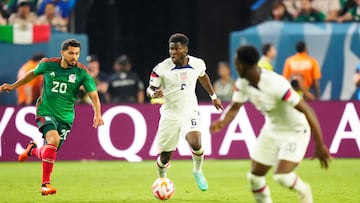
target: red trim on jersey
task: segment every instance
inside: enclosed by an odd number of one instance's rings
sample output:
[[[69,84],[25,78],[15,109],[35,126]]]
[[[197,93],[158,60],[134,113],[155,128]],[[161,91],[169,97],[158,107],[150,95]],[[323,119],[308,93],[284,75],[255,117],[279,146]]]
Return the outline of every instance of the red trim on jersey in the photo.
[[[151,76],[152,77],[158,78],[159,76],[156,72],[152,71]]]
[[[80,62],[78,62],[77,65],[78,67],[87,71],[87,73],[89,73],[89,69],[86,67],[88,66],[86,66]]]
[[[288,90],[284,95],[282,98],[282,100],[287,101],[288,101],[289,97],[290,99],[291,93],[291,89],[288,89]]]

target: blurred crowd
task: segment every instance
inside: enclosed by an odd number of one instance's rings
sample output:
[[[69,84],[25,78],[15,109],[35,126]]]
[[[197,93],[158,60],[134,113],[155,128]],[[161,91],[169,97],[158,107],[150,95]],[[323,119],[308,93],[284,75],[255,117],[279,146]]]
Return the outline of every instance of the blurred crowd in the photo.
[[[271,12],[268,17],[267,20],[282,21],[305,22],[339,22],[339,23],[347,21],[360,21],[360,0],[275,0]]]
[[[77,0],[0,0],[0,25],[26,24],[30,23],[36,25],[49,25],[55,30],[66,32],[68,31],[68,26],[70,14]]]

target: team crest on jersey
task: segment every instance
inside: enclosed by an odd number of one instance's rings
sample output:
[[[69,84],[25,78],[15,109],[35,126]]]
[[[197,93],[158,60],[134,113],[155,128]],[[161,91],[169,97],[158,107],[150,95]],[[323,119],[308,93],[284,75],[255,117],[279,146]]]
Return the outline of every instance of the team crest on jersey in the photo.
[[[76,77],[76,75],[75,74],[71,74],[70,73],[68,82],[75,83]]]
[[[46,116],[43,118],[47,121],[51,121],[51,117],[47,116]]]
[[[185,80],[187,79],[187,72],[180,72],[180,80],[184,81]]]

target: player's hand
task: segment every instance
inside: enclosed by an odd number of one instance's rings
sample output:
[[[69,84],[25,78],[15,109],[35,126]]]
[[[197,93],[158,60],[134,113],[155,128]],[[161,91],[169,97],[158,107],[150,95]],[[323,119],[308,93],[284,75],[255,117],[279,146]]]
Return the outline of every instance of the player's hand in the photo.
[[[153,96],[151,97],[154,98],[163,98],[164,96],[164,94],[162,90],[160,89],[156,89],[154,92]]]
[[[325,144],[321,144],[323,145],[316,146],[316,149],[314,154],[312,158],[313,159],[318,158],[320,162],[321,166],[321,168],[323,168],[327,169],[329,166],[329,162],[331,161],[331,157],[327,147]]]
[[[212,100],[212,102],[213,104],[217,110],[224,110],[224,107],[223,107],[219,98],[218,98],[214,100]]]
[[[223,122],[218,120],[218,121],[213,122],[210,126],[209,130],[211,134],[214,133],[218,132],[223,128],[224,124]]]
[[[93,119],[93,125],[91,125],[95,128],[97,128],[99,126],[104,125],[104,122],[101,116],[99,116],[95,115]]]
[[[5,92],[3,91],[9,92],[13,90],[13,86],[7,83],[5,83],[1,85],[0,88],[0,92]]]

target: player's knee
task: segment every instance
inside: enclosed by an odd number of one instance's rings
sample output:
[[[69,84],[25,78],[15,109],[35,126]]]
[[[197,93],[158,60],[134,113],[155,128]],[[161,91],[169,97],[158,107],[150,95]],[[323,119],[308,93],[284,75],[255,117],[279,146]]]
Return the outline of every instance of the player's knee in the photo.
[[[247,174],[247,178],[250,185],[253,190],[255,190],[266,186],[266,181],[265,176],[257,176],[253,174],[250,172],[248,173]]]
[[[49,131],[46,135],[46,138],[47,144],[51,144],[57,147],[59,146],[60,142],[60,137],[57,133],[56,131],[56,133],[50,132],[49,134]]]
[[[291,188],[296,182],[297,176],[295,173],[291,172],[292,173],[275,174],[274,173],[273,179],[281,185],[285,187]]]

